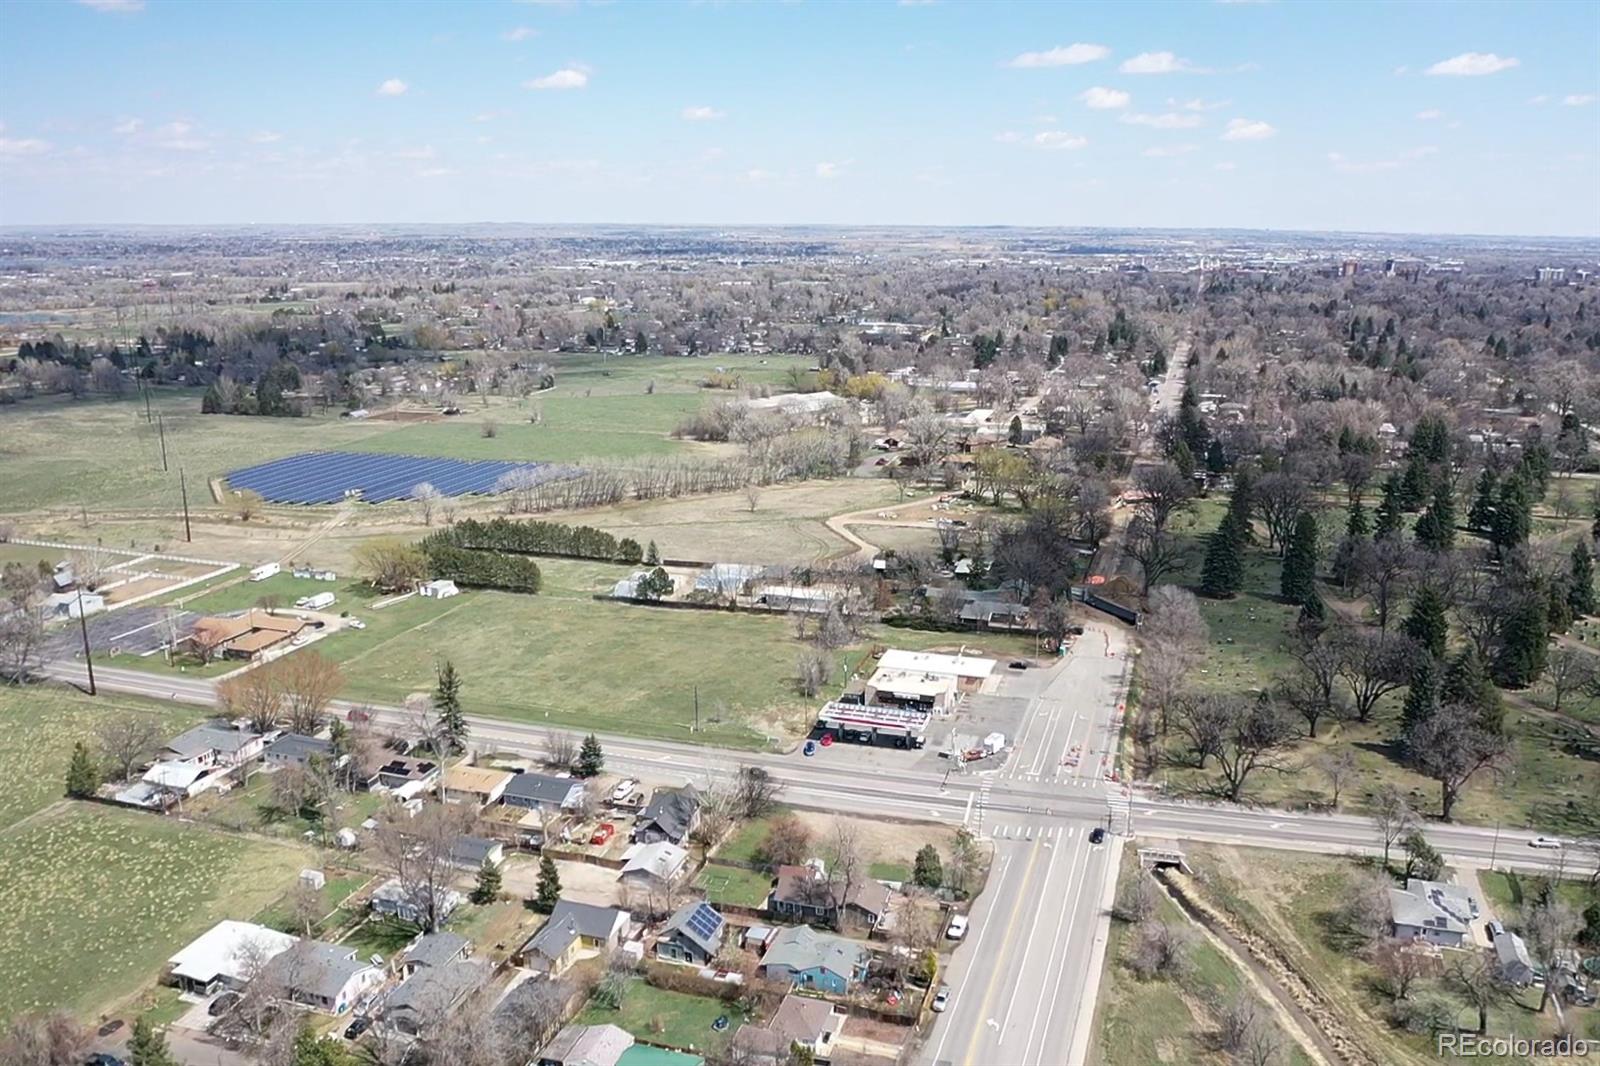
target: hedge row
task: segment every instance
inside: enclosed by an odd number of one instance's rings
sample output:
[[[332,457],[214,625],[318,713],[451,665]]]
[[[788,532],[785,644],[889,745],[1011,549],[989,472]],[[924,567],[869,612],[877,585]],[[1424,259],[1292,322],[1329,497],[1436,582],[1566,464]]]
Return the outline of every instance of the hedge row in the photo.
[[[444,533],[456,546],[469,549],[527,554],[546,554],[636,564],[642,561],[644,553],[638,542],[630,538],[619,539],[604,531],[591,527],[540,521],[514,521],[504,518],[496,518],[487,522],[468,519],[457,523]]]
[[[440,533],[425,538],[420,545],[427,558],[430,575],[436,579],[449,579],[462,586],[499,589],[507,591],[537,593],[541,583],[541,573],[535,561],[515,555],[460,547],[450,542],[446,534]]]

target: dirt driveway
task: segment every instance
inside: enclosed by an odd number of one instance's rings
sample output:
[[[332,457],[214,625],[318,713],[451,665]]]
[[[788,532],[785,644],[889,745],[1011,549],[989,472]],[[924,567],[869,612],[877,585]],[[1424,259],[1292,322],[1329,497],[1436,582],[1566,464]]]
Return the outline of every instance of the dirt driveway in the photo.
[[[586,863],[557,860],[556,864],[561,884],[561,895],[567,899],[604,906],[615,906],[618,899],[618,871]],[[532,856],[517,855],[508,858],[502,869],[503,891],[527,898],[536,894],[539,860]]]

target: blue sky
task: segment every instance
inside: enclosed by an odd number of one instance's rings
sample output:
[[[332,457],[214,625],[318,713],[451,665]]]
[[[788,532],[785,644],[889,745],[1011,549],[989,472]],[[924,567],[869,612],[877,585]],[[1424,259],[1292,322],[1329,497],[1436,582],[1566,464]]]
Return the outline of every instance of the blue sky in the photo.
[[[169,0],[12,1],[0,5],[7,73],[0,88],[0,224],[464,221],[1202,226],[1559,235],[1600,235],[1600,4],[1136,3],[1093,5],[922,3],[204,3]]]

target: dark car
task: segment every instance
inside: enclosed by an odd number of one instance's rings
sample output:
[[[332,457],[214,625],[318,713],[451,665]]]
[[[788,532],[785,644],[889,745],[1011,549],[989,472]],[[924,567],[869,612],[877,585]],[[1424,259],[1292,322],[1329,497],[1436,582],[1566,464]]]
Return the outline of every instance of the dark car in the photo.
[[[97,1035],[101,1037],[106,1037],[116,1032],[123,1027],[124,1023],[123,1019],[112,1019],[100,1026],[97,1030]]]
[[[1105,838],[1106,832],[1103,827],[1095,827],[1089,835],[1089,843],[1098,845],[1103,842]]]
[[[370,1028],[371,1024],[370,1019],[364,1016],[360,1016],[351,1021],[344,1031],[344,1037],[348,1040],[356,1040]]]
[[[112,1055],[105,1053],[97,1053],[85,1059],[85,1066],[125,1066],[124,1061]]]
[[[1016,670],[1024,670],[1029,669],[1031,664],[1024,660],[1014,660],[1009,663],[1009,668]]]

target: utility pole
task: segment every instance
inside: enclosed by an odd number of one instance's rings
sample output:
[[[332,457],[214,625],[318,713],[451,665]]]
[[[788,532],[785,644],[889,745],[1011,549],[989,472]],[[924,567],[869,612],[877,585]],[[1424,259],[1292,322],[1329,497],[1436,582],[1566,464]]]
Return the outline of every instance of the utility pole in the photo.
[[[184,469],[180,466],[180,489],[182,497],[182,502],[184,514],[185,532],[185,539],[186,543],[192,542],[189,508],[187,502],[186,485]]]
[[[147,425],[153,420],[152,417],[150,399],[150,391],[148,383],[141,377],[140,379],[141,389],[144,395],[147,417]]]
[[[694,694],[694,723],[693,732],[698,734],[699,730],[699,713],[698,686],[696,685],[693,690]]]
[[[97,695],[96,684],[93,671],[90,645],[87,633],[86,619],[83,607],[82,589],[80,584],[76,589],[78,610],[89,689],[89,694],[93,696]]]
[[[160,438],[161,453],[164,472],[168,471],[168,467],[167,452],[165,447],[164,430],[164,418],[158,415],[157,420],[158,430]]]

